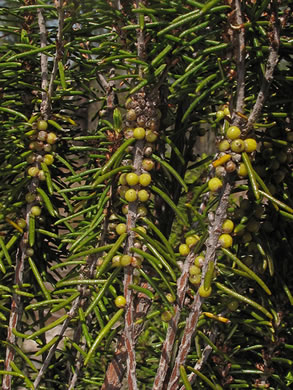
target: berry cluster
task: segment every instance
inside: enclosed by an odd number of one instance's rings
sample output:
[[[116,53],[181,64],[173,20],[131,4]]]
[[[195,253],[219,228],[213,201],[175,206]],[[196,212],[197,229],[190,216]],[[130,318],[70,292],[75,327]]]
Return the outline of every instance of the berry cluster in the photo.
[[[32,124],[33,130],[29,132],[29,140],[30,138],[29,149],[33,152],[26,158],[29,165],[27,172],[29,177],[35,180],[34,184],[29,186],[30,191],[25,195],[25,199],[29,207],[29,214],[31,218],[40,217],[42,212],[41,208],[42,198],[37,191],[38,181],[45,181],[48,173],[48,167],[54,163],[54,158],[53,154],[56,147],[55,143],[57,142],[57,135],[53,132],[48,132],[48,122],[41,119]],[[29,243],[31,247],[27,248],[27,256],[33,256],[32,241]]]
[[[29,144],[29,148],[33,152],[27,157],[27,161],[30,165],[27,172],[30,177],[37,177],[41,181],[47,180],[46,179],[44,170],[40,168],[42,162],[47,166],[53,164],[54,158],[52,153],[55,149],[55,144],[57,141],[57,135],[53,132],[47,132],[48,127],[48,123],[44,120],[40,120],[33,124],[33,129],[30,133],[29,137],[31,141]]]
[[[236,171],[239,177],[242,178],[246,177],[248,173],[246,166],[242,161],[241,153],[244,152],[250,154],[256,151],[257,147],[257,141],[253,138],[241,139],[241,131],[239,127],[232,125],[225,130],[225,137],[218,144],[219,153],[216,160],[212,164],[215,170],[215,177],[210,180],[208,184],[209,190],[213,192],[216,192],[220,190],[222,186],[222,182],[221,177],[225,176],[228,173],[232,173]],[[228,112],[225,114],[223,110],[217,111],[217,119],[220,120],[230,113]],[[225,111],[229,111],[227,107]]]
[[[155,168],[155,163],[151,156],[155,147],[155,142],[158,138],[158,133],[160,117],[160,112],[157,108],[157,100],[154,98],[149,98],[144,91],[137,93],[127,100],[125,105],[126,109],[125,120],[123,130],[124,139],[135,138],[136,142],[127,149],[128,154],[125,158],[122,163],[133,167],[133,171],[126,173],[121,173],[119,177],[117,190],[122,206],[122,215],[118,215],[114,212],[110,217],[108,226],[109,232],[108,237],[113,239],[118,236],[127,233],[128,229],[127,225],[124,221],[125,216],[128,219],[129,210],[135,211],[137,218],[135,227],[145,234],[147,226],[141,226],[141,222],[140,218],[147,216],[148,212],[147,204],[151,197],[151,193],[149,189],[152,180],[151,171]],[[125,267],[131,265],[135,267],[140,267],[144,258],[136,253],[127,254],[118,254],[112,258],[112,267],[118,267],[120,266]],[[140,234],[135,234],[133,242],[133,248],[142,249],[142,243]]]

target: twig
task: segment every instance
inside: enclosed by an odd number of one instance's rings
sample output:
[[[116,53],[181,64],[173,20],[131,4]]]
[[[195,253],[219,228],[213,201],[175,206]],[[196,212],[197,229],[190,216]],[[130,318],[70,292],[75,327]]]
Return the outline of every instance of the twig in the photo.
[[[262,82],[260,90],[257,97],[256,102],[249,116],[245,131],[245,135],[250,131],[254,124],[257,120],[263,108],[265,101],[267,97],[270,85],[273,79],[273,73],[276,66],[279,58],[278,53],[280,42],[280,25],[277,12],[276,10],[272,10],[271,19],[272,30],[271,37],[271,42],[269,54],[266,66],[265,74]]]
[[[13,329],[17,329],[19,321],[22,315],[23,306],[20,295],[14,293],[13,296],[11,305],[10,316],[7,334],[7,342],[12,345],[16,345],[16,337],[12,331]],[[21,286],[23,283],[23,277],[25,260],[26,256],[25,257],[24,237],[21,242],[20,247],[17,251],[16,258],[15,273],[14,284]],[[4,371],[11,371],[10,363],[14,360],[15,353],[14,349],[8,346],[6,350],[6,356],[4,364]],[[11,375],[5,374],[3,377],[2,386],[2,390],[11,390]],[[25,233],[26,239],[27,237],[27,233]]]
[[[34,389],[37,390],[38,387],[40,383],[42,377],[47,368],[48,367],[57,347],[59,342],[62,338],[65,332],[68,327],[71,320],[75,315],[77,309],[80,303],[81,296],[78,296],[73,303],[73,304],[68,314],[68,316],[66,320],[65,320],[58,336],[58,338],[54,344],[50,349],[46,358],[34,382]]]
[[[50,105],[48,93],[47,88],[48,90],[48,58],[46,54],[42,52],[41,55],[41,76],[42,100],[40,108],[41,113],[44,120],[48,120],[49,113],[50,109]],[[46,22],[43,13],[43,9],[37,9],[38,17],[38,21],[40,33],[40,38],[41,48],[46,47],[47,45],[47,35]]]
[[[64,22],[64,0],[55,0],[55,5],[57,10],[58,16],[58,29],[56,39],[56,50],[54,58],[53,68],[51,74],[48,90],[48,98],[51,105],[51,100],[53,92],[54,87],[54,83],[57,73],[58,67],[58,63],[63,56],[63,42],[62,38]]]
[[[198,320],[201,313],[201,307],[204,300],[198,293],[195,295],[189,316],[186,321],[186,325],[173,370],[168,383],[167,390],[177,390],[180,376],[180,366],[184,364],[191,345],[192,337],[195,331]],[[205,262],[202,269],[202,282],[203,282],[208,265],[211,261],[216,263],[216,249],[218,246],[218,239],[221,232],[221,227],[226,215],[229,200],[229,196],[231,192],[231,185],[229,182],[229,178],[227,178],[219,200],[219,205],[214,215],[210,219],[209,236],[206,245],[206,249]]]
[[[172,354],[172,351],[175,340],[179,321],[182,308],[183,309],[186,292],[188,288],[189,269],[193,262],[195,257],[194,253],[190,252],[191,253],[187,256],[182,269],[182,272],[177,282],[177,300],[175,308],[175,313],[169,323],[164,343],[162,348],[160,360],[157,371],[153,386],[153,390],[157,390],[162,389],[167,373]]]
[[[236,21],[238,26],[241,28],[233,31],[236,36],[236,53],[237,75],[237,82],[236,103],[236,112],[242,113],[244,108],[245,88],[245,29],[243,25],[243,19],[241,7],[241,0],[235,0]],[[241,118],[237,115],[234,120],[236,126],[240,124]]]
[[[212,348],[209,344],[207,344],[202,352],[202,355],[198,362],[195,364],[194,369],[199,371],[206,362],[209,356],[213,349]],[[195,380],[197,375],[193,372],[188,376],[188,382],[189,380],[190,384],[193,384]],[[213,342],[214,342],[218,333],[217,331],[214,331],[209,339]],[[179,389],[181,390],[185,390],[185,386],[184,385]]]

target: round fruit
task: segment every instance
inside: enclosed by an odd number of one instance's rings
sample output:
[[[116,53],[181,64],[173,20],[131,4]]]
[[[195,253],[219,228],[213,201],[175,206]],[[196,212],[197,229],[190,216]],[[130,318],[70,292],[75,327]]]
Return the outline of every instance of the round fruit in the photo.
[[[144,128],[142,127],[138,127],[134,129],[133,133],[133,137],[136,139],[140,140],[145,138],[146,132]]]
[[[141,189],[143,190],[139,190],[137,196],[138,194],[138,199],[142,202],[146,202],[149,198],[150,195],[149,194],[145,189]]]
[[[126,191],[125,195],[125,199],[129,202],[135,202],[137,198],[137,194],[135,190],[134,189],[130,189]]]
[[[190,247],[194,246],[199,240],[199,236],[195,235],[190,236],[186,237],[185,241],[186,245],[188,245]]]
[[[225,168],[226,172],[231,173],[235,171],[236,169],[236,164],[232,161],[231,160],[229,161],[225,164]]]
[[[224,177],[226,173],[226,168],[223,166],[217,166],[215,169],[215,176],[220,177]]]
[[[48,127],[48,123],[47,122],[43,120],[39,120],[37,123],[37,129],[40,131],[46,131]]]
[[[151,175],[148,173],[144,173],[139,176],[139,182],[142,186],[146,187],[147,186],[151,183]]]
[[[29,155],[26,159],[27,163],[30,164],[34,163],[36,159],[36,155],[32,153],[32,154]]]
[[[126,300],[124,296],[117,296],[115,299],[115,303],[116,307],[120,308],[124,308],[126,305]]]
[[[52,151],[52,145],[51,145],[47,143],[48,144],[44,144],[43,148],[46,153],[47,151],[47,153]]]
[[[241,131],[239,127],[235,126],[232,126],[228,128],[226,134],[227,138],[232,139],[230,140],[234,140],[238,138],[239,138],[239,137],[241,133]]]
[[[230,116],[230,111],[228,107],[226,106],[225,106],[223,111],[224,111],[225,116]]]
[[[219,110],[216,112],[216,116],[217,120],[222,120],[225,116],[225,114],[223,110]]]
[[[137,212],[140,217],[144,217],[146,216],[148,212],[146,207],[142,205],[139,205],[137,208]]]
[[[125,267],[131,264],[131,258],[132,260],[131,256],[127,255],[123,255],[122,257],[121,255],[120,261],[120,265],[124,267]]]
[[[220,152],[224,152],[230,149],[230,144],[228,140],[225,140],[221,141],[218,145],[218,149]]]
[[[39,168],[37,167],[30,167],[28,170],[28,175],[32,177],[36,177],[39,173]]]
[[[136,114],[135,110],[133,109],[129,109],[131,110],[128,110],[126,114],[126,118],[128,121],[132,121],[136,120],[137,115]]]
[[[145,137],[146,141],[152,143],[156,141],[158,137],[157,133],[156,133],[151,130],[147,130],[146,133]]]
[[[203,256],[200,255],[196,257],[194,261],[194,265],[196,265],[198,267],[202,267],[204,263],[205,259],[204,256]]]
[[[225,233],[221,235],[220,234],[219,240],[219,244],[224,248],[228,248],[232,246],[233,240],[231,236],[231,235]]]
[[[194,285],[199,286],[201,282],[201,275],[199,274],[195,275],[190,275],[189,278],[189,282]]]
[[[35,201],[36,197],[36,195],[32,193],[27,193],[25,197],[25,199],[27,203],[31,203]]]
[[[179,247],[179,252],[181,256],[187,256],[189,254],[190,250],[189,246],[185,244],[181,244]]]
[[[34,249],[32,248],[27,248],[26,250],[26,254],[28,257],[32,257],[34,254]]]
[[[50,144],[54,144],[57,140],[57,135],[55,133],[51,132],[49,134],[48,132],[47,139],[47,143]]]
[[[245,232],[242,236],[242,241],[243,243],[247,243],[251,241],[252,240],[252,236],[250,232]]]
[[[38,206],[32,206],[31,211],[32,215],[37,216],[39,216],[41,213],[41,208]]]
[[[208,183],[208,187],[210,191],[214,192],[218,191],[222,188],[223,184],[221,180],[219,178],[215,177],[211,179],[210,179]]]
[[[236,139],[232,141],[231,146],[231,150],[234,152],[239,153],[243,151],[244,151],[245,147],[244,141],[240,139]]]
[[[167,293],[166,296],[167,300],[171,303],[173,303],[175,301],[175,297],[172,297],[174,296],[170,293]]]
[[[261,218],[265,211],[264,207],[260,204],[258,204],[255,209],[254,212],[254,216],[259,219]]]
[[[205,298],[210,296],[212,292],[212,288],[210,286],[209,289],[206,290],[204,287],[203,283],[200,287],[199,286],[198,292],[200,296]]]
[[[123,185],[118,187],[118,191],[119,195],[123,198],[125,198],[125,196],[126,192],[130,189],[128,188],[130,187]]]
[[[248,174],[248,172],[245,164],[244,163],[240,163],[239,167],[237,171],[238,175],[242,177],[246,177]]]
[[[154,167],[154,161],[150,159],[144,159],[142,162],[142,168],[147,171],[151,171]]]
[[[166,311],[162,313],[161,316],[162,321],[167,322],[168,322],[172,319],[173,315],[171,312],[172,311]]]
[[[53,155],[49,154],[45,154],[43,160],[46,165],[50,165],[53,164],[54,160],[54,159]]]
[[[145,147],[144,151],[144,155],[147,156],[147,157],[152,155],[153,151],[153,150],[152,146],[149,145]]]
[[[120,263],[121,256],[119,255],[115,255],[112,259],[112,265],[113,267],[117,267],[121,266],[121,261]]]
[[[38,179],[42,181],[45,181],[46,179],[45,172],[42,170],[40,170],[38,174]]]
[[[128,205],[126,204],[125,203],[122,207],[122,213],[125,215],[129,214],[128,213]]]
[[[128,185],[133,186],[134,186],[139,183],[139,178],[137,174],[135,173],[128,173],[126,176],[126,180],[128,184]]]
[[[239,302],[236,300],[231,300],[227,305],[228,310],[232,311],[236,311],[239,305]]]
[[[255,151],[257,147],[257,143],[255,139],[251,138],[248,138],[244,140],[245,150],[248,153],[254,152]]]
[[[137,229],[138,230],[143,233],[146,234],[147,230],[142,226],[138,226]]]
[[[253,257],[251,256],[246,256],[243,260],[244,264],[248,266],[251,266],[253,262]]]
[[[253,218],[248,221],[250,222],[248,222],[246,227],[249,232],[253,233],[257,233],[259,230],[260,226],[260,222]]]
[[[199,275],[201,273],[201,269],[195,265],[191,265],[189,269],[189,274],[192,275]]]
[[[27,225],[25,219],[21,218],[17,220],[17,225],[22,229],[24,229],[26,226]]]
[[[47,138],[47,132],[45,131],[39,131],[38,136],[37,134],[37,139],[40,141],[45,141]]]
[[[222,231],[225,233],[230,233],[232,232],[234,228],[234,224],[232,220],[228,219],[227,219],[223,222],[222,227]]]
[[[122,235],[123,234],[127,231],[127,226],[125,225],[127,224],[121,223],[117,225],[116,228],[116,232],[118,235]]]

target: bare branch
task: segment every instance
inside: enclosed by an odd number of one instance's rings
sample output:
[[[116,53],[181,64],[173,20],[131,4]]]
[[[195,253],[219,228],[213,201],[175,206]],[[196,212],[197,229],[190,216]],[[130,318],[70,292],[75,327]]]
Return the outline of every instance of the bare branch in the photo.
[[[46,54],[42,52],[41,55],[41,76],[42,100],[40,108],[41,113],[44,120],[48,119],[50,109],[50,105],[48,93],[48,58]],[[38,17],[38,21],[40,33],[40,43],[42,48],[47,46],[47,35],[46,22],[43,13],[43,9],[37,9]]]
[[[80,296],[78,296],[73,303],[73,304],[68,314],[68,316],[64,322],[57,339],[53,346],[51,347],[45,360],[39,371],[39,372],[34,382],[34,386],[35,390],[37,389],[40,383],[42,377],[49,365],[52,358],[53,357],[59,342],[62,338],[64,334],[67,329],[72,318],[73,318],[80,303]]]
[[[189,352],[193,335],[195,331],[198,320],[201,313],[201,307],[204,300],[197,291],[192,305],[189,316],[186,321],[186,325],[173,370],[168,383],[167,390],[177,390],[180,376],[180,366],[184,365],[187,355]],[[202,269],[202,284],[206,273],[209,262],[216,262],[216,250],[218,246],[218,239],[221,232],[221,227],[226,215],[230,193],[232,188],[228,178],[227,178],[224,184],[222,192],[219,199],[219,204],[215,213],[215,215],[210,216],[209,236],[206,245],[206,249],[205,262]]]
[[[235,0],[236,21],[238,26],[241,28],[232,31],[234,31],[236,51],[237,77],[236,107],[236,112],[242,113],[244,108],[245,88],[245,29],[243,25],[243,19],[241,7],[241,0]],[[236,115],[235,120],[235,125],[239,125],[241,121],[240,117]]]
[[[58,66],[58,62],[62,59],[63,55],[63,37],[64,15],[64,0],[55,0],[55,4],[58,14],[58,29],[56,39],[56,49],[53,66],[48,89],[48,97],[50,102],[52,97],[54,86],[54,82],[57,74]]]
[[[12,345],[15,345],[17,339],[14,333],[13,334],[13,329],[17,329],[19,321],[22,315],[23,307],[20,295],[14,293],[12,299],[8,329],[7,334],[7,342]],[[23,283],[23,277],[25,260],[26,256],[25,257],[24,239],[22,239],[19,249],[17,251],[16,258],[15,273],[14,284],[21,286]],[[4,370],[9,372],[11,369],[10,362],[14,361],[15,353],[14,349],[8,346],[6,350],[6,356],[4,364]],[[4,390],[11,390],[11,375],[6,374],[3,375],[2,388]]]
[[[271,42],[269,54],[266,66],[265,74],[262,82],[260,90],[257,97],[256,102],[249,116],[245,131],[245,135],[249,132],[259,117],[262,110],[269,91],[270,85],[273,79],[273,73],[279,59],[278,53],[280,44],[280,25],[277,12],[276,10],[273,10],[271,16],[271,24],[272,28],[271,37]]]
[[[175,341],[178,327],[178,323],[180,318],[181,311],[184,305],[185,296],[188,288],[189,269],[193,262],[195,256],[193,252],[190,252],[185,261],[182,270],[182,272],[177,282],[177,300],[175,308],[175,313],[169,323],[164,343],[162,348],[160,360],[153,386],[153,390],[157,390],[162,389],[166,376],[169,365],[171,359],[173,346]]]

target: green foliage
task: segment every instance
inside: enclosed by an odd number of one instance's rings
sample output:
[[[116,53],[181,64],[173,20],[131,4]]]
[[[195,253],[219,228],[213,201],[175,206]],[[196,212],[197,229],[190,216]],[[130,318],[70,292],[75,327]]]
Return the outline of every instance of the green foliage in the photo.
[[[21,386],[34,389],[106,389],[110,382],[118,390],[127,376],[129,388],[174,390],[179,388],[214,389],[256,388],[285,389],[292,384],[292,264],[292,221],[293,217],[292,148],[293,137],[292,122],[292,7],[288,1],[226,1],[162,0],[136,1],[17,0],[0,3],[0,318],[0,376],[5,390]],[[225,139],[229,126],[239,126],[242,137],[257,140],[257,151],[237,153],[229,150],[218,152],[216,146]],[[153,160],[150,186],[137,184],[126,188],[125,174],[132,171],[141,176],[143,157]],[[233,244],[229,249],[219,248],[218,239],[226,216],[234,221]],[[200,253],[205,259],[199,284],[189,276],[189,268]],[[130,188],[135,191],[144,188],[150,197],[143,203],[125,199],[124,192]],[[209,192],[207,183],[215,175],[221,176],[224,185],[220,191]],[[187,237],[196,234],[197,239],[183,257],[177,250]],[[146,128],[146,137],[133,138],[134,127]],[[126,308],[115,306],[116,296],[125,296]],[[117,236],[116,225],[125,223],[128,231]],[[247,174],[237,175],[240,163]],[[114,357],[119,369],[111,372]]]

